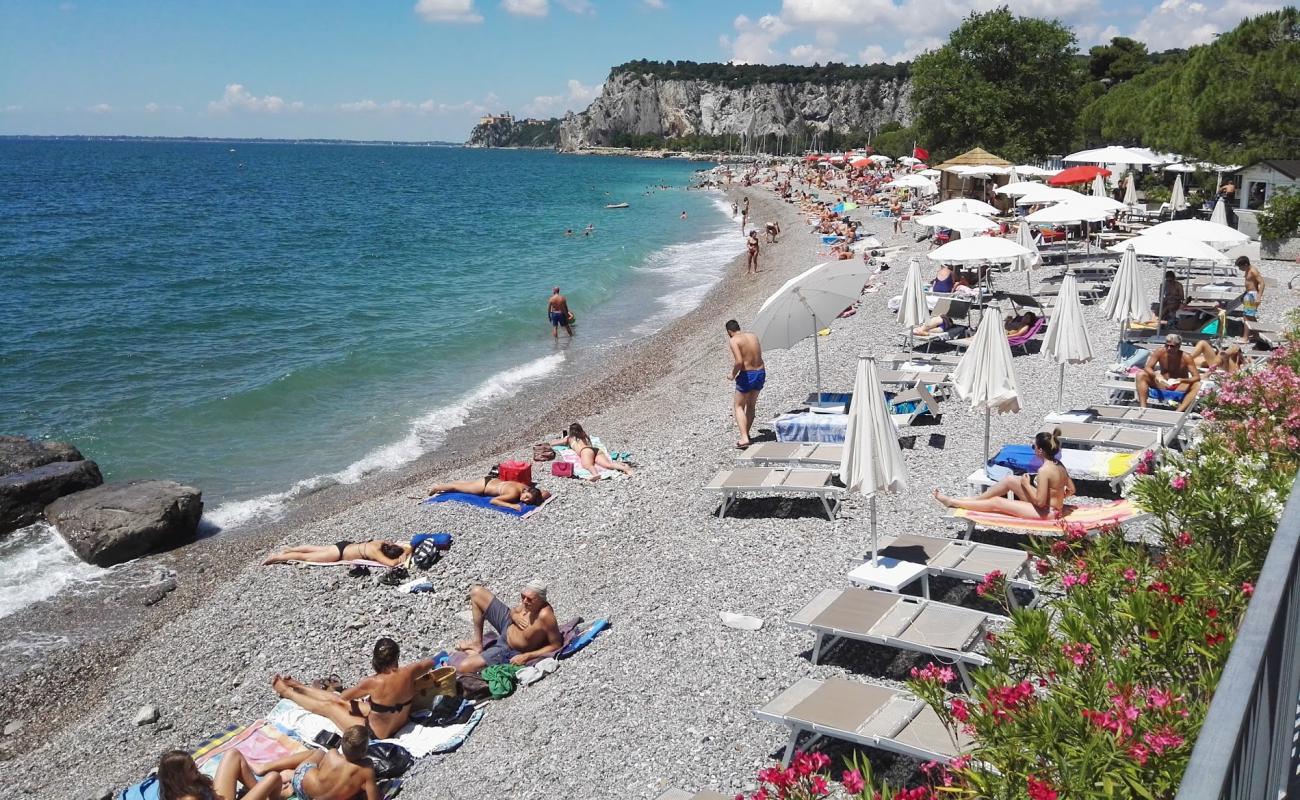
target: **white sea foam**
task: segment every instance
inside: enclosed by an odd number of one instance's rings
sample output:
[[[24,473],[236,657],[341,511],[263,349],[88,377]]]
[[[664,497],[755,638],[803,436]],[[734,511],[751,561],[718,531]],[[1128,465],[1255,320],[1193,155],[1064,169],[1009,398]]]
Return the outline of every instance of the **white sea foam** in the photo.
[[[438,408],[414,420],[406,436],[399,440],[376,449],[336,473],[316,476],[300,481],[287,490],[248,500],[226,502],[204,515],[205,528],[220,530],[235,528],[253,521],[269,521],[282,514],[286,502],[333,485],[355,483],[374,473],[407,464],[441,445],[450,431],[464,425],[473,412],[493,402],[512,396],[525,386],[557,371],[564,361],[564,353],[556,353],[494,374],[454,404]]]
[[[0,617],[6,617],[27,606],[54,595],[72,583],[89,581],[106,574],[108,570],[83,562],[50,524],[37,523],[13,533],[0,542]]]

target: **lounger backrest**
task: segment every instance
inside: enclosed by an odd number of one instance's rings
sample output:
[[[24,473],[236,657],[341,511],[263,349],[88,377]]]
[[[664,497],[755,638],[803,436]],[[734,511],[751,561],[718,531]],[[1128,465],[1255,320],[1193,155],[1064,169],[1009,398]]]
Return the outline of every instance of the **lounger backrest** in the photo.
[[[953,544],[953,540],[933,537],[909,535],[898,535],[878,551],[878,555],[912,563],[927,564],[937,559]]]
[[[873,716],[892,700],[903,693],[894,689],[838,678],[834,678],[827,681],[790,709],[787,717],[824,728],[855,733],[859,732]]]
[[[1046,318],[1042,316],[1038,316],[1028,330],[1017,336],[1008,338],[1008,344],[1011,346],[1017,346],[1025,343],[1033,339],[1042,329],[1046,322]]]

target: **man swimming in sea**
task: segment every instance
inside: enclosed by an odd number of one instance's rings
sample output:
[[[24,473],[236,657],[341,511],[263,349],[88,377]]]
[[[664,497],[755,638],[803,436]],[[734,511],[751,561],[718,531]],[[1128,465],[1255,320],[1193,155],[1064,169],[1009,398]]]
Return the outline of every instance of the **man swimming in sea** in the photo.
[[[754,419],[756,402],[765,382],[765,365],[763,360],[761,344],[754,334],[741,331],[739,323],[733,319],[724,324],[733,363],[729,374],[735,385],[733,411],[740,435],[736,448],[745,449],[751,445],[750,432]]]
[[[553,329],[553,337],[558,339],[558,329],[562,326],[571,338],[573,333],[569,320],[570,314],[566,299],[560,292],[560,286],[553,287],[553,293],[548,301],[548,319]]]

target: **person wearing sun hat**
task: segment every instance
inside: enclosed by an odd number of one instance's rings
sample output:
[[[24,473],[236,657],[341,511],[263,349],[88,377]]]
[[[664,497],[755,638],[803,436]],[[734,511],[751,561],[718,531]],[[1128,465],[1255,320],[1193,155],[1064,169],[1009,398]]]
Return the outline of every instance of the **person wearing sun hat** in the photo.
[[[476,673],[488,666],[510,663],[519,666],[558,653],[564,643],[554,612],[548,601],[548,586],[538,578],[527,582],[521,591],[519,604],[510,608],[485,587],[477,585],[470,587],[469,598],[474,629],[473,638],[457,643],[456,648],[467,655],[456,667],[459,673]],[[498,639],[490,646],[485,648],[483,638],[485,621],[498,632]]]

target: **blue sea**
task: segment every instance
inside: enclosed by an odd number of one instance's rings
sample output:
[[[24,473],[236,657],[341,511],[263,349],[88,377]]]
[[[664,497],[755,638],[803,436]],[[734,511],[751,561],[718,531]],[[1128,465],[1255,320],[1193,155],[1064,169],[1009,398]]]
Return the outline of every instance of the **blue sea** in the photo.
[[[99,463],[108,481],[160,476],[202,488],[210,524],[227,530],[275,515],[285,501],[333,483],[353,481],[432,451],[473,412],[527,388],[586,353],[644,336],[695,305],[744,245],[717,193],[684,190],[701,163],[459,148],[272,143],[0,140],[0,433],[69,440]],[[0,544],[0,597],[27,575],[21,554],[57,547],[46,532],[31,530]],[[578,319],[576,339],[553,341],[545,317],[546,298],[552,286],[561,285]]]

